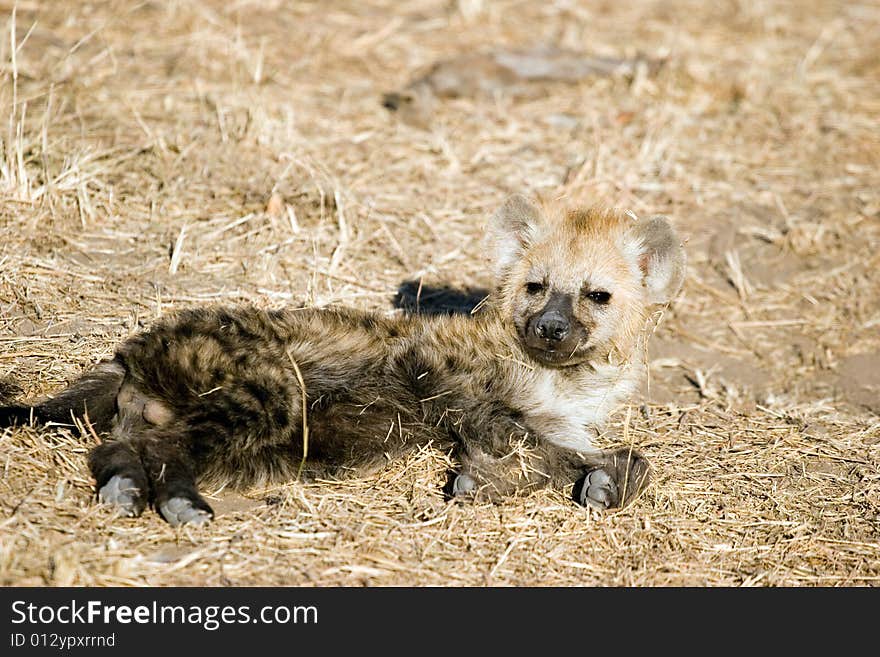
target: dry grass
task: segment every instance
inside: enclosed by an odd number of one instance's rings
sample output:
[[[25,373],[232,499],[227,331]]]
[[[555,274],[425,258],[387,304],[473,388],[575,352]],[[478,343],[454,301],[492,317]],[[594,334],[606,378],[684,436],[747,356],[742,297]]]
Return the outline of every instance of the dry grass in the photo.
[[[214,503],[220,515],[208,528],[173,530],[152,514],[120,521],[94,503],[84,460],[89,445],[62,429],[0,432],[0,583],[26,585],[872,585],[880,581],[880,164],[880,61],[876,53],[880,3],[807,1],[582,3],[440,1],[300,2],[215,1],[65,2],[2,0],[7,19],[0,45],[0,379],[15,380],[29,397],[49,392],[112,351],[115,342],[174,307],[209,302],[348,304],[385,310],[400,281],[415,277],[462,286],[487,284],[481,238],[484,216],[510,191],[549,191],[672,216],[688,239],[691,267],[684,295],[666,314],[654,338],[651,387],[633,407],[629,437],[653,462],[657,479],[635,506],[617,514],[596,514],[576,507],[563,492],[545,491],[500,506],[446,504],[441,495],[446,457],[429,447],[376,476],[337,484],[290,485],[241,497],[222,492]],[[549,85],[526,97],[463,98],[441,102],[431,132],[399,125],[378,105],[381,92],[400,87],[419,67],[470,48],[534,45],[543,41],[608,55],[665,54],[669,63],[655,76]]]

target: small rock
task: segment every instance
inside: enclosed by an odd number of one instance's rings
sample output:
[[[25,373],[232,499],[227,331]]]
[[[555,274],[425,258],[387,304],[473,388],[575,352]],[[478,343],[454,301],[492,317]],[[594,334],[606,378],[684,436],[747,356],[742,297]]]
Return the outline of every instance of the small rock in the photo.
[[[267,204],[265,213],[275,218],[280,218],[284,211],[284,199],[277,193],[273,193]]]

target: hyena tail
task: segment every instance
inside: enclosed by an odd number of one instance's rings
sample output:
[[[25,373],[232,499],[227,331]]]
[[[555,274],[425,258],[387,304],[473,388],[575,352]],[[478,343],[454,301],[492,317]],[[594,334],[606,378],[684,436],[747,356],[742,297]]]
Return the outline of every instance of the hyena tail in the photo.
[[[87,420],[96,432],[105,432],[110,430],[117,407],[117,395],[122,385],[126,370],[121,361],[115,359],[103,361],[75,381],[68,387],[51,398],[31,405],[25,404],[15,404],[7,406],[0,406],[0,427],[5,426],[28,424],[32,421],[43,424],[50,422],[71,424],[74,417]]]

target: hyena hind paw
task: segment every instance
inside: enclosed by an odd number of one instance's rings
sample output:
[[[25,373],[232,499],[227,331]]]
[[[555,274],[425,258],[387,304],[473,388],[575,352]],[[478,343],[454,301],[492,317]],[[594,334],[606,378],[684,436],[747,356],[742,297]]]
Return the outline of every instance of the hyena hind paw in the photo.
[[[141,490],[133,479],[120,475],[114,475],[98,490],[98,499],[102,503],[117,507],[123,515],[131,517],[139,516],[146,507],[146,501]]]
[[[172,526],[178,526],[186,524],[195,525],[205,524],[212,520],[214,516],[213,511],[206,503],[184,497],[172,497],[158,504],[158,510],[165,520]]]

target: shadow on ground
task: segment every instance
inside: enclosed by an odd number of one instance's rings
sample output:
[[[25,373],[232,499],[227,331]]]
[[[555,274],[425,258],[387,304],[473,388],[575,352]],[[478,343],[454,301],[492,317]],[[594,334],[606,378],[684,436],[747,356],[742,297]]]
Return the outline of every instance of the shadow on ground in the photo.
[[[489,290],[481,287],[459,289],[445,285],[427,285],[417,280],[408,280],[401,283],[392,301],[394,307],[403,310],[406,315],[423,315],[432,316],[462,314],[473,314],[481,303],[489,294]]]

